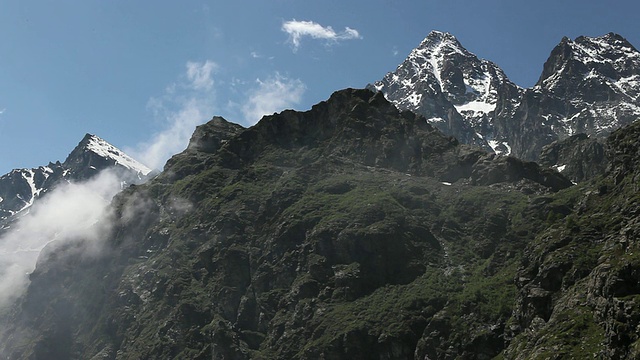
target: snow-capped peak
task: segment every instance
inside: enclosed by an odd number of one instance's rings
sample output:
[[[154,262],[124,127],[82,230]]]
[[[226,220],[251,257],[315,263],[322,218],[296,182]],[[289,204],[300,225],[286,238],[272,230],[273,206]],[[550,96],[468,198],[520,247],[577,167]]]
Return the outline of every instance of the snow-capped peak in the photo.
[[[489,148],[488,140],[493,139],[491,135],[491,116],[495,113],[499,99],[500,90],[513,94],[519,94],[522,90],[510,81],[499,67],[488,60],[480,59],[462,46],[456,37],[446,32],[432,31],[408,56],[398,68],[370,87],[383,92],[386,98],[400,108],[417,112],[425,116],[430,123],[446,133],[454,135],[463,141],[477,144]],[[477,137],[477,133],[487,134],[487,138]],[[495,138],[502,143],[505,139]],[[503,105],[503,111],[510,105]]]
[[[444,91],[445,87],[442,74],[445,61],[453,55],[458,54],[464,57],[472,56],[458,41],[454,36],[448,33],[436,31],[432,31],[421,43],[417,48],[412,51],[407,59],[415,64],[420,64],[425,63],[429,64],[430,71],[436,79],[441,91]]]
[[[443,32],[435,30],[432,30],[427,36],[420,44],[416,49],[432,48],[445,47],[456,48],[458,51],[467,53],[467,51],[460,43],[455,36],[447,32]]]
[[[609,63],[618,71],[625,71],[628,66],[629,59],[636,59],[640,58],[640,53],[625,39],[619,35],[613,33],[609,33],[599,37],[592,37],[582,36],[575,39],[571,44],[574,50],[574,58],[585,63],[592,62]]]
[[[152,170],[146,166],[132,158],[128,155],[106,141],[95,135],[90,134],[86,134],[81,144],[83,148],[104,158],[113,160],[117,164],[134,171],[145,175],[149,174]]]
[[[480,59],[463,47],[455,36],[445,32],[432,31],[397,68],[369,87],[382,93],[400,109],[413,111],[422,115],[435,127],[465,143],[480,145],[498,154],[509,154],[535,160],[543,146],[553,141],[579,133],[584,133],[601,137],[622,126],[638,119],[640,112],[640,52],[622,36],[612,33],[597,37],[582,36],[572,40],[566,37],[554,48],[544,66],[542,75],[534,87],[525,89],[513,84],[497,65],[487,60]]]
[[[619,85],[624,87],[626,82],[639,80],[640,72],[640,53],[622,36],[612,33],[597,37],[580,36],[574,40],[564,37],[560,43],[552,52],[544,67],[543,73],[537,85],[563,96],[573,89],[565,89],[566,85],[561,80],[571,79],[578,80],[589,80],[594,83],[599,82],[608,83],[615,88]],[[621,80],[623,84],[611,84]],[[635,94],[630,97],[638,96]]]

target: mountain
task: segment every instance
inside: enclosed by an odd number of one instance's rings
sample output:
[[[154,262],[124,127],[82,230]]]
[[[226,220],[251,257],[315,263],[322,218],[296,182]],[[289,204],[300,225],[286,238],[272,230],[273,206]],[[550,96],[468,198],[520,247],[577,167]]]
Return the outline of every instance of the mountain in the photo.
[[[463,144],[437,130],[421,116],[399,110],[379,93],[350,89],[337,92],[305,113],[288,110],[265,118],[247,130],[218,117],[197,129],[188,148],[168,161],[163,173],[146,183],[126,189],[114,199],[111,231],[102,233],[100,254],[89,251],[96,243],[80,240],[62,247],[50,247],[42,253],[28,289],[8,317],[0,333],[0,350],[7,358],[58,359],[174,358],[207,359],[427,358],[494,357],[508,345],[504,335],[518,291],[513,279],[524,249],[547,224],[548,212],[563,214],[568,211],[561,203],[547,200],[573,186],[569,180],[556,171],[510,157],[497,156]]]
[[[106,168],[112,168],[122,174],[131,183],[140,183],[144,178],[150,174],[152,170],[139,162],[104,140],[94,135],[86,134],[79,144],[72,151],[62,165],[68,169],[73,180],[81,180],[89,178]]]
[[[386,75],[383,79],[369,86],[370,89],[383,92],[387,98],[400,108],[410,110],[425,116],[428,122],[447,134],[451,134],[464,143],[475,144],[497,153],[509,155],[511,151],[509,145],[495,127],[495,116],[502,114],[511,115],[514,111],[513,98],[516,102],[521,96],[522,90],[510,81],[499,67],[490,61],[478,59],[475,55],[466,50],[453,35],[433,30],[395,71]]]
[[[640,160],[640,123],[624,127],[596,145],[587,137],[577,135],[547,148],[547,157],[564,158],[566,149],[603,150],[608,165],[601,175],[574,186],[562,173],[508,156],[501,156],[461,143],[432,126],[425,117],[399,110],[380,93],[346,88],[305,112],[288,111],[264,117],[257,125],[246,129],[218,117],[196,129],[187,150],[171,158],[160,175],[143,184],[125,189],[112,201],[113,216],[98,223],[101,240],[82,239],[60,246],[48,246],[41,255],[26,292],[0,320],[0,354],[7,359],[219,359],[407,359],[638,358],[639,288],[637,179]]]
[[[574,129],[604,129],[605,109],[621,109],[633,103],[631,90],[614,94],[623,79],[634,78],[634,49],[616,35],[563,41],[547,63],[539,84],[528,90],[512,85],[492,64],[469,55],[449,34],[431,33],[402,71],[414,77],[415,103],[432,106],[426,116],[398,107],[389,92],[343,89],[304,112],[290,110],[264,117],[248,129],[218,117],[196,128],[187,149],[169,159],[162,173],[142,184],[129,186],[113,198],[108,215],[93,224],[95,236],[76,236],[62,243],[53,240],[43,250],[24,294],[0,314],[0,357],[10,359],[510,359],[584,358],[628,359],[640,358],[640,240],[638,181],[640,177],[640,124],[613,112],[621,127],[605,137],[606,130],[587,136]],[[409,91],[408,83],[390,75],[372,89]],[[442,127],[468,133],[468,144],[438,130]],[[539,159],[549,167],[503,154],[538,154]],[[89,149],[70,163],[95,164]],[[586,78],[580,64],[593,66]],[[591,109],[602,116],[586,118]],[[596,87],[587,84],[599,76]]]
[[[432,31],[396,70],[368,87],[383,92],[387,98],[399,107],[420,113],[444,132],[455,136],[464,143],[477,144],[498,154],[511,155],[535,161],[546,144],[582,133],[599,138],[605,137],[617,128],[629,124],[640,117],[640,53],[629,42],[619,35],[610,33],[600,37],[581,36],[574,40],[564,38],[553,50],[544,65],[542,74],[535,87],[523,89],[512,83],[496,65],[486,60],[481,60],[466,50],[452,34]]]
[[[16,169],[0,177],[0,221],[4,227],[17,216],[26,213],[35,201],[63,182],[76,182],[86,180],[94,176],[104,169],[110,168],[116,171],[123,182],[133,184],[142,182],[151,173],[150,169],[130,157],[120,150],[95,135],[86,134],[79,144],[72,151],[63,163],[57,162],[31,169]]]

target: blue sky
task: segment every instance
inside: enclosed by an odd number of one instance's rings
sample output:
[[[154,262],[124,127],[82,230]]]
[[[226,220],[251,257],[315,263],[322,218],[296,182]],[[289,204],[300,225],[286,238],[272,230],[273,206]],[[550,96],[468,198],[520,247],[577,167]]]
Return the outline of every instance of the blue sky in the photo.
[[[445,1],[375,0],[362,1],[268,0],[221,2],[194,0],[175,1],[75,0],[3,0],[0,4],[0,170],[2,174],[16,168],[40,166],[64,158],[87,132],[95,134],[153,166],[161,167],[168,156],[183,149],[195,126],[217,115],[247,126],[257,122],[261,114],[289,108],[304,110],[344,87],[363,87],[391,72],[432,29],[452,32],[468,50],[499,65],[513,81],[522,86],[534,85],[550,52],[562,37],[596,36],[617,31],[638,48],[640,41],[637,1]]]

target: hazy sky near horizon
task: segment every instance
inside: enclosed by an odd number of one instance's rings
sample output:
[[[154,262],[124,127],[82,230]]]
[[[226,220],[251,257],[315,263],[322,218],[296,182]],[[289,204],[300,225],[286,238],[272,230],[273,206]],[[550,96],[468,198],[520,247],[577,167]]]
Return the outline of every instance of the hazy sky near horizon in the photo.
[[[469,51],[498,64],[516,84],[527,87],[535,83],[549,54],[562,37],[599,36],[611,31],[618,33],[640,47],[639,2],[628,0],[611,2],[568,0],[515,1],[511,0],[465,1],[355,0],[345,1],[287,0],[218,2],[199,0],[172,1],[78,0],[5,0],[0,3],[0,175],[14,168],[32,168],[65,158],[86,133],[94,133],[153,167],[161,168],[167,156],[183,149],[195,126],[217,115],[245,126],[253,125],[264,114],[290,108],[304,110],[329,97],[333,91],[348,87],[363,87],[395,69],[432,29],[453,33]]]

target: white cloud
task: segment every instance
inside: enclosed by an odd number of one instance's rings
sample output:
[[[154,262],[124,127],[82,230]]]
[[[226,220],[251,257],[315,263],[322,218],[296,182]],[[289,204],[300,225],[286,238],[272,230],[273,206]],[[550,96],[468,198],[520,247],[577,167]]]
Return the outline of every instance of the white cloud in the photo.
[[[213,73],[217,68],[217,64],[209,60],[203,62],[187,62],[186,67],[187,68],[186,75],[191,87],[196,90],[211,90],[214,82],[212,77]]]
[[[149,99],[147,106],[152,113],[164,123],[163,128],[147,140],[133,148],[124,149],[130,156],[151,168],[161,169],[171,156],[184,150],[195,128],[222,112],[232,121],[240,122],[244,125],[253,125],[264,115],[271,114],[299,104],[306,89],[301,80],[288,78],[276,72],[270,76],[249,82],[234,77],[225,81],[214,81],[213,74],[217,67],[213,61],[198,62],[187,62],[186,71],[177,82],[167,87],[161,97]],[[216,96],[224,84],[225,88],[221,99]],[[242,101],[233,100],[236,95],[245,94]],[[232,94],[234,98],[223,98]]]
[[[164,108],[164,103],[156,99],[152,99],[155,107],[160,106],[165,115],[168,126],[163,130],[153,135],[150,140],[142,143],[133,149],[126,149],[127,153],[140,162],[154,169],[161,169],[168,158],[186,148],[189,140],[196,126],[200,125],[212,117],[213,111],[213,106],[207,100],[193,97],[187,99],[183,99],[178,109],[174,111],[167,111]]]
[[[163,95],[159,98],[153,97],[148,100],[147,107],[152,113],[164,123],[163,129],[152,135],[149,140],[143,142],[132,148],[125,148],[125,151],[138,161],[154,169],[161,169],[168,158],[186,148],[195,127],[207,121],[213,116],[215,97],[214,80],[213,76],[218,67],[216,63],[210,60],[202,62],[187,61],[185,73],[180,78],[181,80],[166,87]]]
[[[277,73],[264,81],[259,79],[256,80],[257,86],[249,92],[249,97],[246,103],[242,107],[242,111],[247,124],[255,124],[262,116],[272,114],[275,112],[283,110],[299,103],[306,88],[303,82],[298,79],[289,79]]]
[[[322,39],[334,42],[353,39],[360,39],[361,37],[357,30],[347,27],[341,32],[334,31],[330,25],[325,27],[312,21],[298,21],[294,19],[294,20],[284,22],[281,29],[289,35],[289,42],[291,42],[295,51],[299,48],[301,39],[303,36],[308,36],[315,39]]]
[[[0,110],[0,115],[2,115],[6,110],[6,108],[4,108]]]

